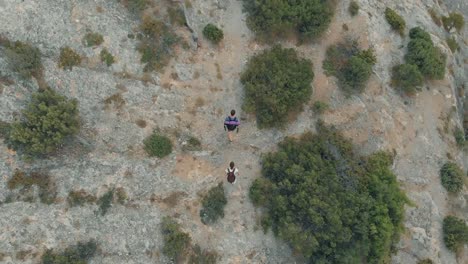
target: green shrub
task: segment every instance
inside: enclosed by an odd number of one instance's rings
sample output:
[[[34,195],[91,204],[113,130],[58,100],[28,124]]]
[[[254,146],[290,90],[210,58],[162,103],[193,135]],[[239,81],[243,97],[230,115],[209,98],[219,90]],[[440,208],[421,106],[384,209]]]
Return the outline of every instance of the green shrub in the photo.
[[[195,245],[192,250],[192,254],[191,254],[189,263],[192,264],[216,264],[220,257],[218,253],[214,251],[204,250],[203,250],[199,247],[201,246]]]
[[[158,133],[153,133],[152,135],[144,140],[144,148],[147,153],[152,157],[156,156],[157,157],[162,158],[168,155],[172,152],[172,143],[170,139],[165,136],[157,134]]]
[[[423,83],[423,76],[416,65],[408,64],[402,64],[395,66],[392,70],[392,85],[409,95],[415,94],[418,89],[417,87],[421,86]]]
[[[465,132],[464,133],[463,129],[457,127],[454,132],[454,137],[458,146],[460,147],[464,147],[466,143],[466,139]]]
[[[208,39],[214,43],[217,44],[224,38],[224,34],[223,31],[216,26],[210,23],[205,26],[203,30],[203,35]]]
[[[426,259],[418,261],[418,263],[416,264],[433,264],[433,261],[430,259]]]
[[[97,46],[98,46],[104,42],[104,39],[102,35],[98,33],[90,32],[89,32],[84,36],[83,41],[84,45],[88,47]]]
[[[117,198],[117,202],[120,204],[124,205],[127,201],[128,200],[128,196],[124,188],[122,187],[118,187],[117,189],[116,187],[115,193]]]
[[[10,132],[8,136],[8,144],[14,149],[21,152],[27,156],[37,156],[51,153],[58,149],[64,142],[67,137],[76,134],[79,129],[78,103],[75,99],[70,100],[63,96],[58,94],[53,90],[49,88],[33,94],[31,101],[23,112],[23,120],[12,123]]]
[[[180,7],[178,8],[169,7],[167,11],[168,11],[168,13],[171,24],[175,25],[184,26],[186,23],[186,19],[184,14],[184,10],[181,8]]]
[[[359,10],[359,6],[357,2],[355,1],[351,1],[349,6],[348,9],[348,10],[351,15],[352,16],[356,16],[358,14]]]
[[[95,254],[97,250],[97,244],[93,239],[85,243],[81,242],[80,241],[77,245],[66,248],[63,252],[55,252],[52,250],[47,250],[42,257],[42,264],[84,264],[88,263]]]
[[[200,140],[192,136],[187,140],[187,144],[183,146],[183,150],[190,151],[197,151],[201,150],[201,144]]]
[[[76,191],[70,191],[68,197],[67,196],[67,201],[70,207],[79,206],[81,206],[88,203],[92,203],[96,202],[96,197],[88,193],[83,190],[80,190]]]
[[[386,153],[377,153],[367,157],[359,157],[354,153],[352,144],[336,131],[318,122],[317,127],[318,134],[305,133],[300,139],[288,138],[279,144],[277,152],[266,154],[262,159],[262,178],[255,180],[250,190],[250,197],[255,205],[261,205],[265,209],[262,219],[262,225],[267,228],[271,226],[274,234],[288,243],[296,253],[315,263],[382,263],[389,257],[393,243],[399,242],[398,236],[403,227],[404,207],[407,199],[399,187],[396,177],[391,171],[392,157]]]
[[[333,75],[338,78],[339,86],[347,93],[362,92],[365,87],[365,85],[372,72],[372,67],[376,62],[376,58],[373,49],[360,50],[356,41],[349,41],[330,46],[327,50],[326,54],[326,58],[323,62],[323,68],[326,75]]]
[[[268,0],[253,1],[249,0],[243,0],[244,4],[244,9],[247,13],[247,24],[251,30],[255,32],[260,38],[282,37],[286,36],[291,32],[297,32],[302,39],[311,39],[320,36],[328,27],[332,18],[334,10],[334,1],[312,0],[299,0],[295,1],[283,0],[274,1]]]
[[[444,16],[442,17],[442,21],[445,29],[448,31],[451,31],[454,27],[459,33],[462,28],[463,28],[464,24],[464,18],[462,14],[452,12],[454,13],[450,13],[448,17]]]
[[[441,18],[438,15],[434,8],[432,8],[428,10],[428,12],[430,15],[433,21],[436,25],[440,27],[442,24]]]
[[[227,204],[227,200],[222,183],[221,182],[218,186],[211,188],[207,194],[203,197],[202,202],[202,208],[200,211],[200,215],[201,221],[205,224],[210,224],[216,222],[220,218],[224,218],[224,208]]]
[[[446,39],[447,44],[452,52],[453,53],[457,52],[458,50],[459,52],[459,48],[460,48],[457,42],[454,37],[450,37]]]
[[[78,65],[80,64],[82,59],[81,56],[72,49],[70,47],[66,46],[66,47],[61,48],[59,60],[59,66],[60,68],[72,70],[73,67]]]
[[[161,228],[163,236],[164,243],[162,251],[166,256],[177,262],[180,258],[184,256],[186,252],[190,250],[191,240],[190,236],[186,233],[182,232],[179,224],[172,219],[168,217],[163,217],[161,224]]]
[[[445,74],[446,60],[446,55],[441,52],[438,48],[434,46],[429,34],[420,28],[417,27],[410,30],[410,36],[411,40],[408,44],[408,51],[405,57],[406,63],[416,65],[419,69],[422,74],[427,77],[431,79],[443,79]]]
[[[112,205],[112,203],[114,195],[114,190],[112,189],[107,192],[101,197],[97,200],[97,203],[99,207],[99,211],[103,217],[105,215]]]
[[[315,101],[313,105],[313,111],[317,114],[321,114],[325,112],[329,107],[327,103],[320,101]]]
[[[406,26],[405,20],[398,14],[393,10],[387,7],[385,11],[385,17],[388,23],[389,23],[393,30],[397,31],[402,36],[404,35],[404,31]]]
[[[443,235],[445,244],[448,249],[455,252],[464,244],[468,242],[468,227],[465,222],[465,221],[454,216],[446,216],[443,221]]]
[[[463,172],[461,168],[456,164],[451,162],[446,162],[442,167],[440,171],[441,182],[444,187],[448,191],[452,193],[456,193],[460,192],[463,187]]]
[[[276,127],[284,125],[287,120],[287,116],[294,110],[300,109],[305,102],[308,101],[312,93],[311,85],[314,75],[312,71],[312,63],[306,59],[299,58],[295,50],[283,48],[276,44],[272,49],[266,50],[250,59],[245,70],[241,76],[241,81],[244,86],[245,96],[244,109],[248,112],[256,112],[258,126],[261,128],[268,127]]]
[[[0,120],[0,138],[5,138],[5,140],[8,136],[10,132],[11,126],[11,124]]]
[[[105,62],[108,67],[112,65],[115,61],[114,56],[105,48],[101,50],[100,54],[101,62]]]
[[[6,40],[5,50],[5,54],[9,65],[12,70],[17,73],[23,78],[28,79],[34,76],[38,77],[37,76],[41,74],[43,68],[41,58],[41,53],[38,48],[34,47],[30,44],[18,41],[12,42]]]
[[[130,12],[134,14],[139,14],[149,6],[150,2],[150,0],[122,0],[121,2],[125,5]]]

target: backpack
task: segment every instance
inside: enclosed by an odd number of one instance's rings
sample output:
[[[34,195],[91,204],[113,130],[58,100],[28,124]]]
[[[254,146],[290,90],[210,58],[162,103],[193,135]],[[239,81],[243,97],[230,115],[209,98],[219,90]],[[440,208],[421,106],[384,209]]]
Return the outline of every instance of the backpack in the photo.
[[[237,118],[238,117],[231,118],[231,116],[227,116],[229,117],[226,117],[225,122],[238,121]],[[227,124],[226,127],[230,130],[235,130],[237,127],[237,125],[231,124]]]
[[[227,181],[232,184],[232,182],[233,184],[236,178],[234,173],[235,169],[234,169],[231,171],[228,167],[227,177]]]

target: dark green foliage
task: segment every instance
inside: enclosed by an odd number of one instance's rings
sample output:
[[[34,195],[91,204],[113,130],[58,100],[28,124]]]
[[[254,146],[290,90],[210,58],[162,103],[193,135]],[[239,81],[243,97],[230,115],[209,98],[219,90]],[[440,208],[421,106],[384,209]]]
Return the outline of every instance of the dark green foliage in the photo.
[[[358,14],[359,10],[359,6],[357,2],[355,1],[351,1],[349,6],[348,9],[348,10],[351,15],[352,16],[356,16]]]
[[[66,248],[63,252],[55,252],[52,250],[47,250],[42,257],[42,264],[84,264],[89,263],[90,259],[94,256],[97,250],[97,243],[93,240],[85,243],[79,242],[77,245]]]
[[[404,30],[406,26],[405,20],[398,14],[393,10],[387,7],[385,11],[385,17],[387,21],[391,26],[393,30],[397,31],[402,37],[404,34]]]
[[[262,223],[265,227],[271,226],[275,235],[288,242],[295,252],[302,255],[312,263],[381,263],[389,256],[392,244],[398,241],[398,235],[401,230],[404,212],[403,206],[408,200],[400,189],[395,176],[390,169],[392,158],[388,153],[377,153],[361,159],[353,152],[351,143],[333,129],[325,127],[322,123],[317,123],[318,134],[314,135],[310,133],[305,134],[299,139],[288,138],[279,144],[278,152],[265,155],[262,161],[262,178],[255,180],[250,190],[250,197],[255,205],[265,207]]]
[[[244,0],[244,10],[248,13],[247,24],[251,30],[255,32],[260,38],[282,37],[286,36],[292,32],[298,33],[302,39],[311,39],[320,36],[328,27],[331,21],[334,9],[333,1],[325,0],[295,0],[297,1],[281,0],[272,1],[270,0],[262,0],[256,1],[248,0]]]
[[[457,52],[459,49],[460,48],[457,42],[454,37],[450,37],[446,39],[447,44],[452,52],[453,53]]]
[[[101,62],[107,63],[106,64],[107,66],[111,66],[115,61],[114,56],[105,48],[101,50],[100,54]]]
[[[184,16],[184,11],[181,7],[177,8],[169,7],[167,11],[168,11],[168,13],[171,24],[175,25],[184,26],[186,23],[185,14]]]
[[[418,263],[416,264],[433,264],[433,261],[430,259],[426,259],[418,261]]]
[[[141,33],[142,33],[137,49],[141,54],[141,62],[145,64],[144,71],[148,72],[156,70],[160,70],[169,63],[174,46],[179,42],[179,38],[175,33],[171,32],[169,27],[167,25],[151,16],[145,16],[140,27]]]
[[[59,60],[59,66],[60,68],[72,70],[73,67],[78,65],[80,64],[82,59],[81,56],[72,49],[70,47],[66,46],[66,47],[61,48]]]
[[[79,129],[78,102],[74,99],[70,100],[49,88],[33,94],[31,101],[23,112],[23,120],[12,124],[8,138],[9,144],[14,149],[21,152],[27,156],[37,156],[52,153],[63,144],[66,138],[77,133]]]
[[[168,155],[172,152],[172,143],[169,138],[165,136],[157,134],[158,133],[153,133],[152,135],[144,140],[144,147],[145,151],[149,154],[150,158],[155,156],[161,158],[162,158]]]
[[[465,221],[461,219],[454,216],[446,216],[443,221],[443,231],[444,241],[447,248],[452,251],[457,252],[458,250],[463,244],[468,243],[468,227],[465,222]]]
[[[83,190],[78,190],[80,191],[70,191],[68,197],[67,196],[67,201],[71,208],[72,207],[77,206],[81,206],[88,203],[92,203],[96,202],[96,197],[88,193]]]
[[[398,89],[409,95],[415,94],[418,89],[416,88],[422,85],[424,77],[423,76],[416,65],[408,64],[401,64],[393,67],[392,72],[392,84]]]
[[[333,75],[337,77],[341,88],[347,93],[360,92],[364,90],[366,83],[372,72],[372,67],[376,62],[376,58],[373,49],[360,50],[356,41],[348,41],[346,42],[331,46],[327,49],[326,58],[323,62],[323,68],[326,75]]]
[[[104,42],[104,39],[102,35],[98,33],[93,32],[89,32],[84,36],[83,41],[84,45],[88,47],[97,46],[98,46]]]
[[[57,195],[56,187],[55,183],[51,179],[51,178],[47,173],[39,172],[33,172],[28,175],[24,172],[17,169],[14,173],[12,177],[7,183],[8,188],[11,190],[21,187],[21,193],[25,193],[29,190],[35,185],[39,188],[39,198],[42,203],[47,204],[51,204],[54,202]]]
[[[283,48],[276,44],[272,49],[264,51],[257,55],[252,57],[248,63],[246,69],[241,76],[241,81],[244,87],[246,97],[244,104],[244,109],[249,112],[256,112],[258,126],[261,128],[282,126],[286,123],[288,114],[295,110],[299,110],[304,102],[308,101],[312,93],[311,85],[314,75],[312,71],[312,63],[306,59],[299,58],[295,50]]]
[[[450,13],[448,17],[444,16],[443,15],[442,20],[444,27],[447,31],[451,31],[454,27],[459,33],[462,28],[463,28],[464,24],[464,18],[462,14],[458,13]]]
[[[179,224],[172,219],[168,217],[164,217],[162,220],[161,225],[164,243],[162,251],[166,256],[176,261],[182,257],[183,257],[186,252],[190,249],[191,244],[191,240],[190,236],[182,231]]]
[[[195,245],[192,249],[192,253],[190,257],[189,263],[192,264],[216,264],[220,257],[219,256],[215,251],[204,250],[199,247],[201,246]]]
[[[456,164],[452,162],[446,162],[442,167],[440,171],[441,182],[444,187],[448,191],[452,193],[456,193],[460,192],[463,187],[463,172],[461,168]]]
[[[224,34],[223,31],[216,26],[210,23],[205,26],[203,30],[203,35],[208,39],[214,43],[217,44],[224,38]]]
[[[460,147],[464,147],[466,143],[466,139],[465,132],[464,133],[463,129],[457,127],[454,132],[454,137],[458,146]]]
[[[410,30],[410,36],[411,40],[408,44],[408,51],[405,57],[406,63],[416,65],[419,69],[422,74],[427,77],[431,79],[443,79],[445,73],[446,59],[446,55],[441,52],[438,48],[434,46],[429,34],[420,28],[417,27]]]
[[[105,215],[112,205],[112,203],[114,195],[114,190],[112,189],[107,192],[101,197],[98,199],[97,203],[99,206],[99,211],[103,217]]]
[[[327,103],[320,101],[315,101],[313,105],[313,111],[317,114],[321,114],[325,112],[329,107]]]
[[[220,218],[224,218],[224,208],[227,204],[227,200],[222,183],[221,182],[218,186],[211,188],[207,194],[203,197],[202,202],[202,208],[200,211],[200,215],[201,221],[205,224],[210,224],[216,222]]]
[[[39,49],[27,43],[16,41],[14,42],[6,41],[5,46],[5,54],[8,60],[8,64],[13,71],[18,73],[22,78],[28,79],[34,76],[40,75],[42,71],[41,53]]]

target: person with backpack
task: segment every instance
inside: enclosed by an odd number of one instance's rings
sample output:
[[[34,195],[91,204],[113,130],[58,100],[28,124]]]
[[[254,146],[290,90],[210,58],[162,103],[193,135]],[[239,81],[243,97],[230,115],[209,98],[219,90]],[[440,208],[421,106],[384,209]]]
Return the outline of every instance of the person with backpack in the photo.
[[[238,170],[235,166],[234,162],[231,161],[228,168],[227,168],[225,172],[226,172],[227,176],[227,181],[232,184],[235,184],[238,174]]]
[[[224,128],[225,132],[227,129],[228,133],[228,138],[231,143],[233,140],[233,136],[232,134],[234,130],[237,130],[237,134],[239,131],[239,127],[240,123],[236,116],[235,117],[236,112],[235,110],[231,110],[230,116],[227,116],[225,119],[224,124]]]

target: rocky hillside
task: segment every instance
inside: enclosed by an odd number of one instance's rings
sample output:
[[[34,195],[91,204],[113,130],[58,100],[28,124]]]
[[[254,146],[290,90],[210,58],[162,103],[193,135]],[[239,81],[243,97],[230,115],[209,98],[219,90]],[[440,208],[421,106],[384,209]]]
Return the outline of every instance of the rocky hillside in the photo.
[[[9,147],[4,135],[0,142],[0,263],[40,263],[47,250],[61,251],[80,242],[96,241],[98,248],[88,263],[174,263],[165,251],[161,223],[166,215],[172,217],[191,238],[191,243],[218,255],[218,263],[302,263],[301,258],[271,232],[263,233],[260,225],[262,210],[254,207],[249,198],[249,189],[253,181],[261,175],[261,155],[276,149],[277,143],[285,138],[316,130],[316,123],[319,118],[327,125],[334,126],[352,141],[358,153],[364,155],[383,150],[395,154],[392,169],[411,203],[405,206],[404,230],[391,258],[391,263],[414,264],[425,258],[439,264],[468,264],[467,243],[456,254],[445,247],[441,222],[448,215],[454,215],[468,222],[467,185],[457,194],[450,194],[441,184],[440,169],[448,160],[462,167],[465,183],[468,160],[463,148],[457,145],[454,132],[463,127],[468,132],[468,100],[468,28],[466,24],[459,33],[445,30],[431,15],[430,10],[439,18],[457,10],[468,19],[468,4],[463,0],[358,0],[359,10],[355,17],[348,12],[350,1],[339,1],[329,27],[320,38],[299,45],[294,37],[277,41],[313,63],[313,93],[300,112],[292,116],[284,128],[258,129],[254,115],[241,110],[245,97],[240,78],[249,58],[272,45],[257,40],[247,24],[241,1],[227,0],[188,0],[184,1],[152,0],[141,10],[131,4],[143,1],[72,0],[64,1],[0,0],[0,129],[20,118],[35,92],[49,87],[68,98],[77,99],[80,119],[80,131],[62,143],[57,151],[44,157],[30,159]],[[403,95],[392,87],[392,67],[403,62],[409,37],[402,37],[389,26],[384,14],[386,7],[392,8],[406,20],[406,30],[418,26],[426,30],[434,43],[447,57],[447,69],[441,80],[427,80],[413,96]],[[341,42],[354,37],[362,49],[373,48],[377,61],[362,93],[347,95],[340,89],[337,78],[326,75],[322,67],[328,46]],[[42,67],[27,78],[15,71],[11,61],[9,42],[20,41],[37,48],[41,53]],[[223,181],[227,202],[222,219],[207,225],[199,219],[203,195]],[[160,158],[147,155],[144,142],[155,131],[168,137],[174,146],[169,155]],[[221,124],[231,109],[237,109],[242,126],[233,143],[229,143]],[[210,22],[223,30],[224,38],[218,45],[203,37],[203,29]],[[240,168],[236,186],[226,182],[224,172],[231,160]],[[70,67],[64,66],[63,48],[68,46],[82,59]],[[163,51],[158,50],[142,62],[142,51],[158,41],[163,41]],[[313,106],[316,101],[326,102],[328,108],[319,116]],[[445,40],[453,36],[460,49],[452,51]],[[168,25],[156,28],[154,17]],[[14,184],[12,179],[34,179]],[[144,20],[155,27],[144,28]],[[191,138],[200,140],[199,147]]]

